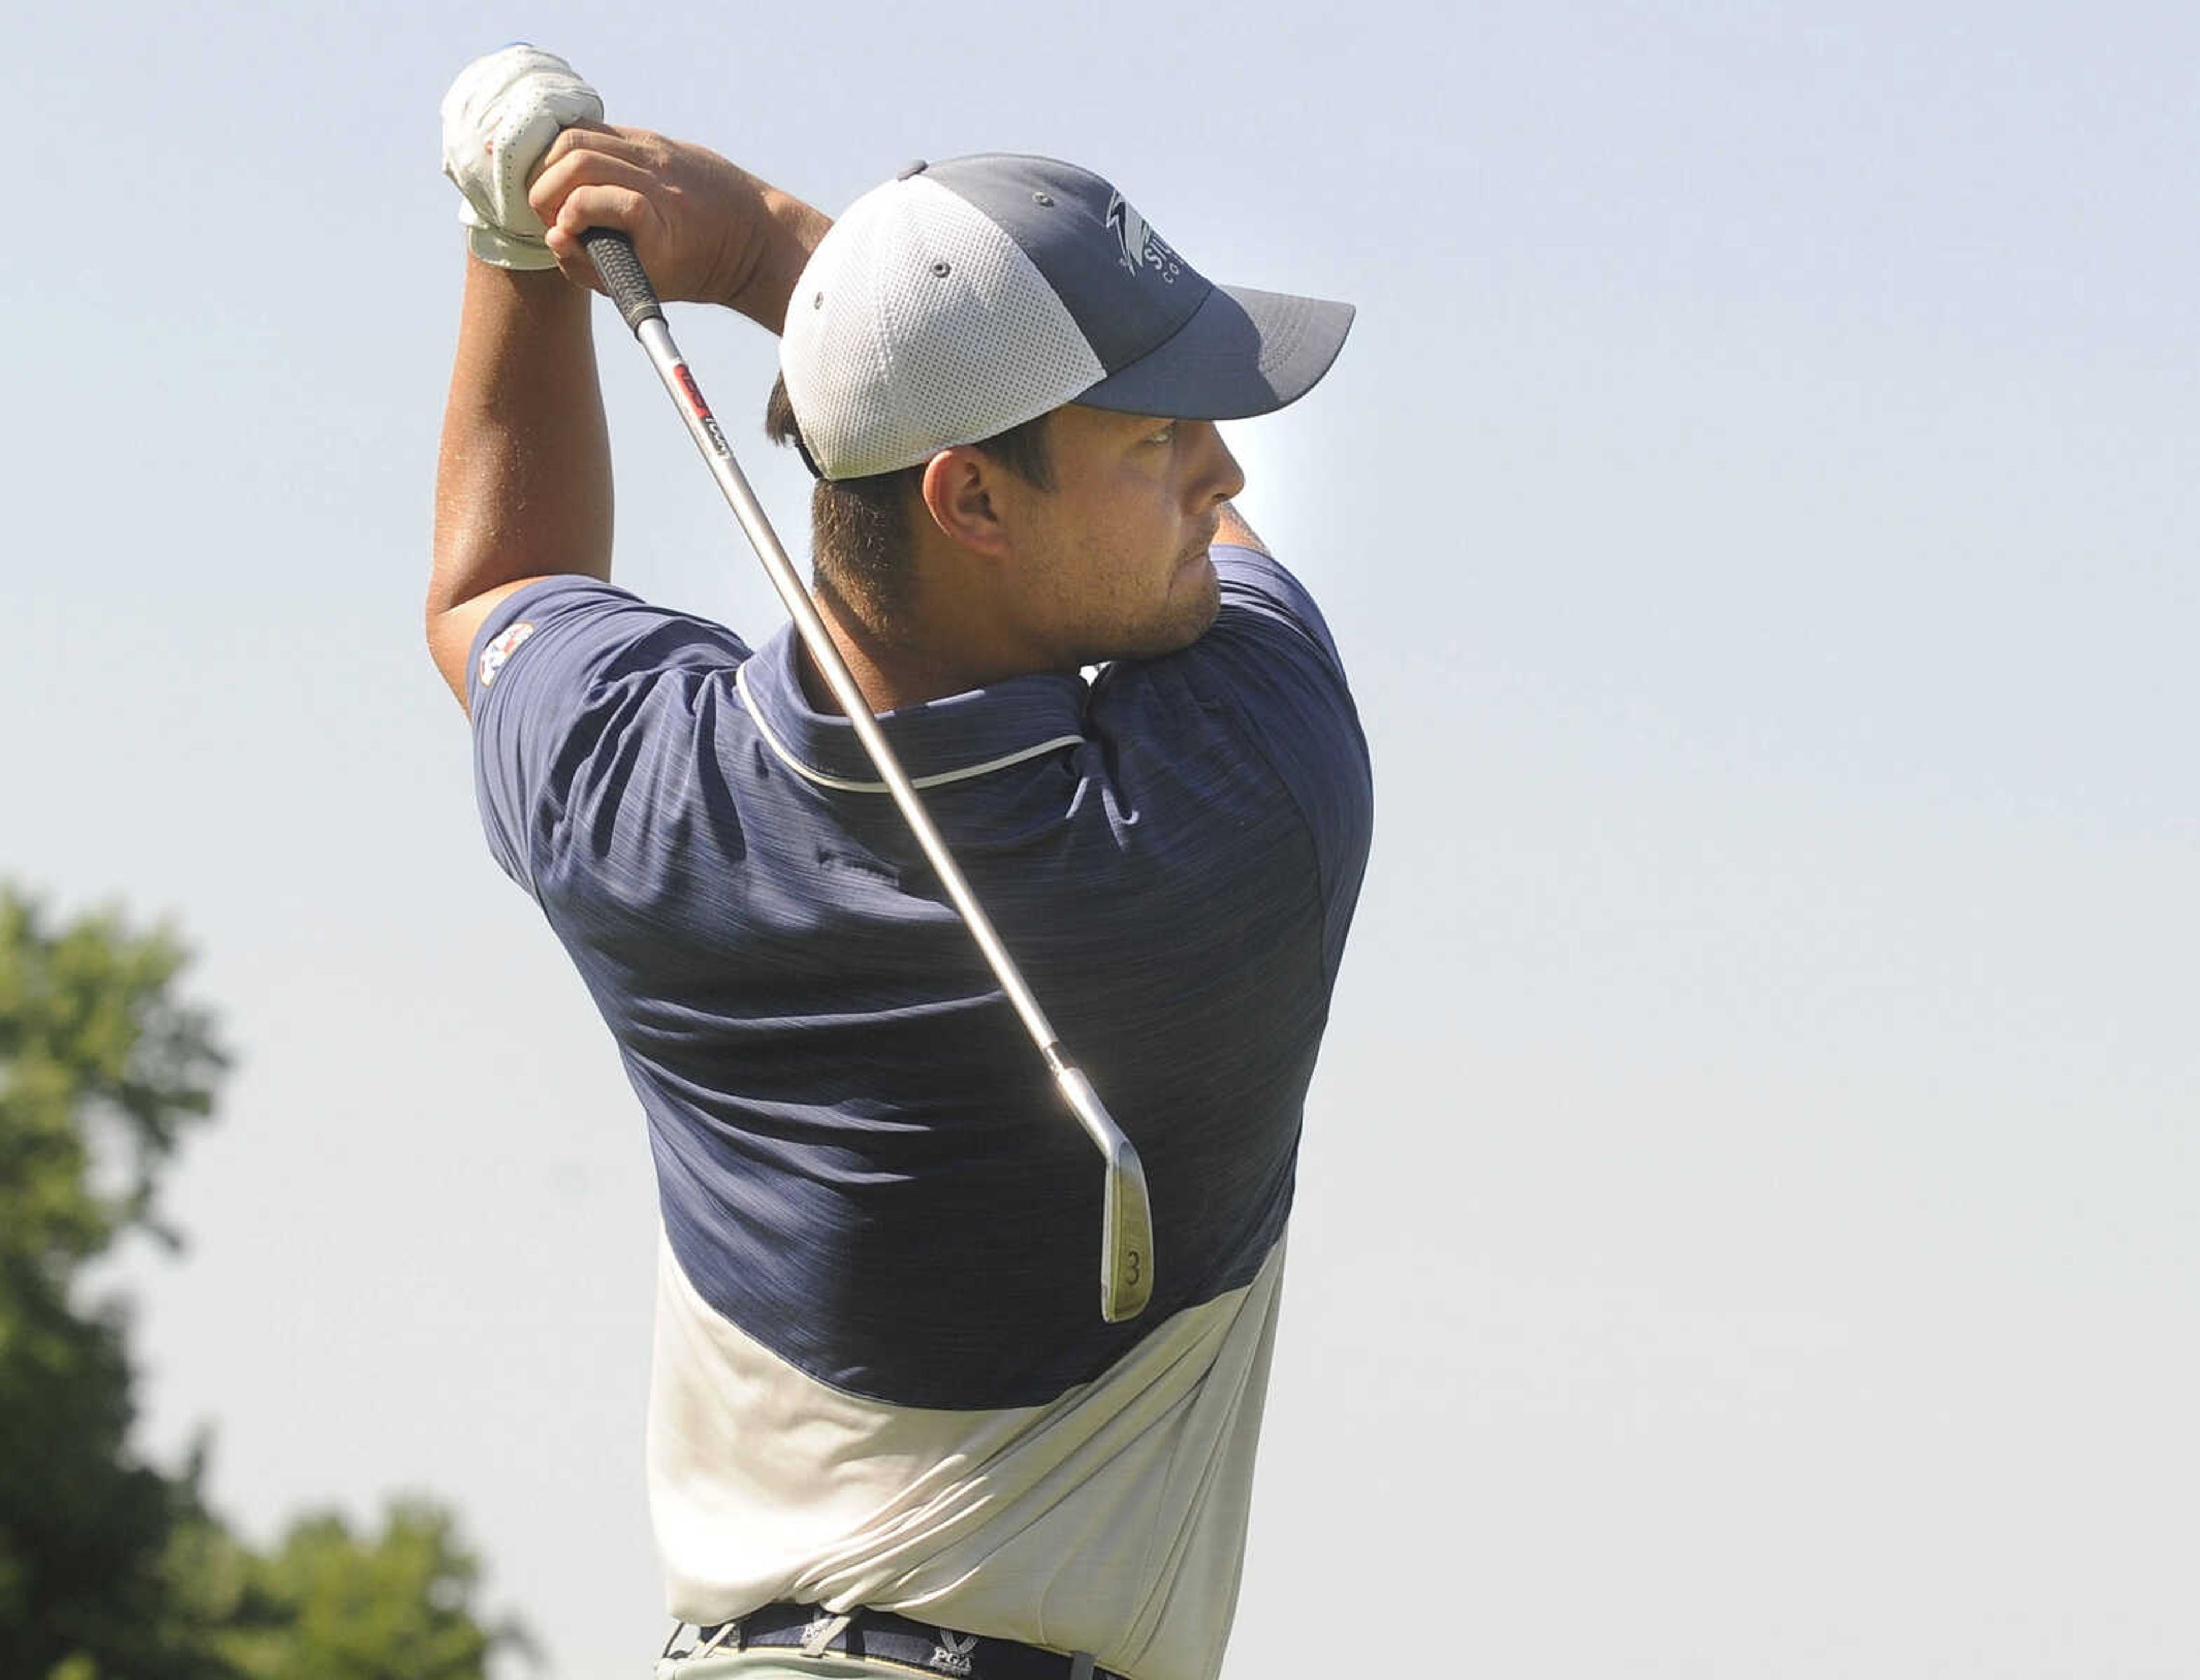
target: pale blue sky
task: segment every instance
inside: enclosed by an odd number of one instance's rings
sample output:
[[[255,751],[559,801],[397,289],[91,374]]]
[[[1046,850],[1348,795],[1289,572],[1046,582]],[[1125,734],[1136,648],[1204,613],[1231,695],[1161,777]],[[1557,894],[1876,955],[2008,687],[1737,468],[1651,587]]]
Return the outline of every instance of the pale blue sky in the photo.
[[[655,1225],[641,1125],[606,1039],[536,913],[489,863],[474,820],[463,726],[418,640],[433,454],[462,261],[434,113],[460,63],[516,36],[566,52],[625,120],[699,139],[832,210],[913,155],[1044,150],[1099,167],[1207,274],[1354,300],[1360,321],[1332,378],[1291,412],[1237,429],[1250,516],[1329,607],[1377,755],[1378,844],[1313,1103],[1281,1348],[1230,1680],[1334,1671],[1333,1628],[1440,1647],[1444,1671],[1536,1680],[2192,1674],[2200,1322],[2200,793],[2190,732],[2200,697],[2200,295],[2190,7],[1603,5],[627,9],[32,9],[3,65],[18,254],[4,269],[9,545],[0,611],[0,704],[13,726],[0,870],[73,907],[113,895],[181,924],[243,1059],[224,1114],[176,1175],[187,1263],[132,1262],[156,1445],[216,1426],[215,1496],[256,1531],[302,1502],[423,1485],[452,1499],[564,1680],[642,1673],[662,1636],[639,1464]],[[606,312],[600,341],[619,464],[621,580],[759,633],[779,611],[643,362]],[[722,415],[758,411],[773,353],[752,326],[688,312],[676,328]],[[784,533],[800,545],[804,481],[744,423],[728,429]]]

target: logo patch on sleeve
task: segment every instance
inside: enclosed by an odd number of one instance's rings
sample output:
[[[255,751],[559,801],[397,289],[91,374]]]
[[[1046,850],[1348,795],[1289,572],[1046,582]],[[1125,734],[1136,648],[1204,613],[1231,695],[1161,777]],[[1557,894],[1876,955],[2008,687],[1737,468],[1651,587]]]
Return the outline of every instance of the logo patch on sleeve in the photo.
[[[530,621],[521,621],[512,626],[502,634],[484,649],[479,660],[478,680],[483,689],[489,687],[511,656],[534,632],[535,627]]]

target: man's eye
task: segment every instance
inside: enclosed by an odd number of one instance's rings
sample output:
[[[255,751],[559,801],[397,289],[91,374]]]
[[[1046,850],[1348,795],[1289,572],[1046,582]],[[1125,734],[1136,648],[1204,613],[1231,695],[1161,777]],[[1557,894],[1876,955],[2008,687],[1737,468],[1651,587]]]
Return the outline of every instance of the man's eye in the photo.
[[[1176,426],[1175,422],[1171,422],[1147,436],[1145,440],[1150,443],[1164,444],[1173,441],[1175,435]]]

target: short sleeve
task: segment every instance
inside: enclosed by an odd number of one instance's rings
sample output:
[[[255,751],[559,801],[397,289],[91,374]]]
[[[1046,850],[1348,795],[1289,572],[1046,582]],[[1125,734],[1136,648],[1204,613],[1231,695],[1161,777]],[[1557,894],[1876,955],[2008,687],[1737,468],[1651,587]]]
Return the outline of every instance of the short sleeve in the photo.
[[[1365,871],[1372,825],[1372,773],[1367,748],[1335,642],[1312,596],[1278,562],[1255,550],[1217,545],[1212,553],[1220,585],[1221,609],[1215,623],[1192,647],[1156,662],[1110,669],[1102,690],[1115,689],[1107,709],[1124,726],[1167,738],[1181,731],[1184,708],[1193,706],[1227,734],[1226,750],[1219,755],[1235,778],[1249,778],[1277,790],[1306,829],[1319,872],[1325,925],[1325,967],[1332,980]],[[1202,796],[1213,802],[1221,791],[1210,789]]]
[[[466,668],[477,798],[491,853],[506,873],[533,893],[543,843],[553,831],[581,767],[634,746],[627,737],[655,726],[664,710],[647,703],[651,689],[677,674],[728,671],[749,657],[749,649],[731,631],[708,620],[652,605],[614,586],[582,577],[559,577],[517,591],[491,612],[477,633]]]

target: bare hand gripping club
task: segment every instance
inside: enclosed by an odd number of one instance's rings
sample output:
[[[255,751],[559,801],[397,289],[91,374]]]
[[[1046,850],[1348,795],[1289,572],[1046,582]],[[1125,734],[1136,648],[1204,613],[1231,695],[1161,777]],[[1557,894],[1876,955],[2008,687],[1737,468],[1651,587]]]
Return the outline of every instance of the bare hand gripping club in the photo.
[[[1108,1112],[1088,1079],[1072,1062],[944,842],[873,715],[670,335],[658,297],[625,234],[598,227],[583,232],[582,241],[617,307],[656,369],[816,664],[1008,998],[1015,1008],[1056,1082],[1062,1100],[1100,1151],[1105,1163],[1101,1292],[1102,1316],[1111,1323],[1135,1317],[1147,1305],[1153,1286],[1152,1218],[1146,1183],[1137,1151]]]

